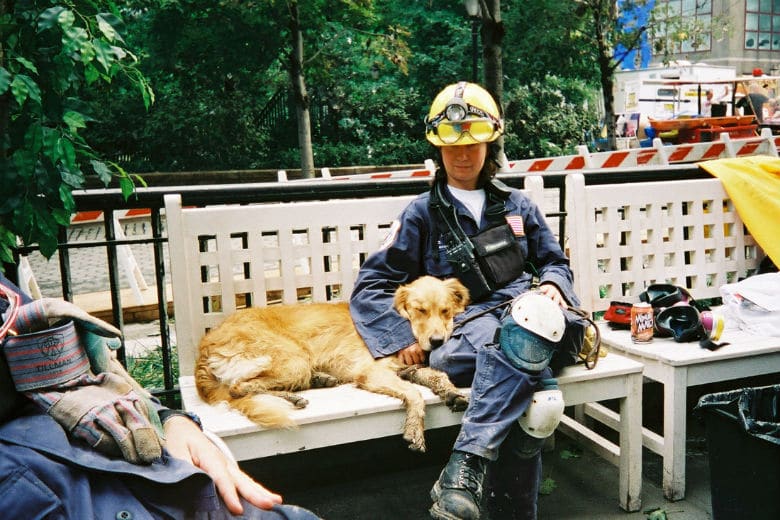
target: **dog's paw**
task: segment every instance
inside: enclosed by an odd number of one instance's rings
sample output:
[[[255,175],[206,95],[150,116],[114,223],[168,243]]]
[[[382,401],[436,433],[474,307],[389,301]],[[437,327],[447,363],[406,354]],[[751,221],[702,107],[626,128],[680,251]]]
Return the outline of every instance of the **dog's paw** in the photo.
[[[300,409],[305,408],[309,404],[308,400],[296,394],[288,394],[290,395],[285,397],[294,407]]]
[[[233,384],[229,386],[228,391],[232,398],[237,399],[244,397],[252,393],[252,389],[250,384],[245,382],[239,382]]]
[[[448,392],[445,396],[445,403],[448,408],[453,412],[461,412],[466,410],[469,401],[468,396],[455,392]]]
[[[423,453],[426,451],[426,447],[424,435],[420,433],[407,432],[403,437],[405,441],[409,442],[408,448],[413,451]]]
[[[424,365],[416,364],[414,365],[410,365],[403,368],[398,371],[398,376],[405,380],[414,382],[413,379],[419,368]]]
[[[338,379],[331,375],[323,372],[315,372],[312,376],[310,383],[311,388],[327,388],[335,386],[339,384]]]

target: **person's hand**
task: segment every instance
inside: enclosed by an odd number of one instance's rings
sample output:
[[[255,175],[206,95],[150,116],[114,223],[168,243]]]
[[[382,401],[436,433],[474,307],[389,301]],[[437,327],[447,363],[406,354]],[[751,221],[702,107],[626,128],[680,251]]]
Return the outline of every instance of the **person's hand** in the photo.
[[[540,293],[550,298],[561,307],[565,309],[568,308],[568,304],[566,302],[557,286],[551,283],[542,283],[538,289]]]
[[[415,343],[397,352],[396,355],[399,361],[407,365],[421,364],[425,363],[426,355],[425,351],[415,341]]]
[[[165,421],[166,447],[171,456],[188,462],[202,470],[212,478],[221,497],[230,512],[236,516],[244,513],[239,496],[259,508],[269,510],[275,505],[282,503],[282,497],[270,491],[255,481],[240,469],[236,462],[228,458],[200,429],[195,423],[185,416],[174,416]]]

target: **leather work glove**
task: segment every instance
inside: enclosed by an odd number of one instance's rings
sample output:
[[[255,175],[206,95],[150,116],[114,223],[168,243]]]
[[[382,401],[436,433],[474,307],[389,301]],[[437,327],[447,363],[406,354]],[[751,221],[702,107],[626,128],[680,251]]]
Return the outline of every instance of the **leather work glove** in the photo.
[[[15,323],[15,333],[7,335],[3,348],[16,388],[50,415],[71,435],[84,441],[99,451],[111,455],[120,455],[132,463],[149,463],[161,457],[163,440],[162,427],[150,395],[131,377],[117,360],[111,349],[119,348],[121,332],[114,327],[90,315],[71,303],[54,299],[41,299],[20,307]],[[50,320],[60,320],[50,327]]]
[[[162,453],[160,439],[155,428],[148,419],[146,406],[141,398],[123,378],[111,372],[103,372],[95,376],[87,373],[47,391],[25,392],[26,396],[49,414],[73,436],[84,441],[97,450],[108,455],[121,456],[131,463],[148,464],[161,457]]]

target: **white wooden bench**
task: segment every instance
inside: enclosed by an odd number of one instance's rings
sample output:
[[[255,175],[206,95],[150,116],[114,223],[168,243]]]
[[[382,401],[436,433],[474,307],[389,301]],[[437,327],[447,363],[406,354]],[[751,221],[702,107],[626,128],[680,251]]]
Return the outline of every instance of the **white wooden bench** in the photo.
[[[762,257],[760,249],[746,230],[718,178],[621,184],[587,185],[582,174],[571,174],[566,181],[567,234],[577,291],[583,299],[583,307],[595,312],[606,311],[611,301],[638,301],[639,294],[651,283],[669,283],[688,288],[695,299],[719,298],[719,286],[736,281],[756,269]],[[683,499],[685,491],[686,393],[689,386],[734,379],[780,371],[780,338],[753,337],[736,330],[727,330],[722,339],[732,343],[714,352],[701,348],[697,343],[675,343],[672,339],[658,338],[647,344],[634,344],[627,330],[612,330],[605,323],[600,328],[604,342],[612,353],[617,351],[643,363],[645,376],[664,385],[663,436],[644,429],[644,446],[663,457],[663,486],[665,496],[671,500]],[[588,405],[587,411],[606,423],[611,420],[609,412],[598,405]]]
[[[350,295],[360,262],[379,246],[393,220],[413,197],[406,196],[308,202],[210,206],[203,208],[183,208],[179,195],[166,195],[165,200],[170,256],[181,395],[184,407],[200,415],[204,426],[224,440],[239,461],[401,434],[405,412],[399,400],[360,390],[351,385],[305,391],[309,406],[291,412],[299,429],[281,430],[261,428],[225,405],[211,406],[200,400],[194,385],[193,370],[199,341],[206,331],[218,325],[226,316],[245,305],[260,306],[277,303],[344,300]],[[623,421],[614,428],[621,434],[618,446],[566,417],[563,428],[588,443],[620,469],[619,505],[630,512],[640,508],[641,478],[641,407],[642,365],[623,356],[609,354],[591,371],[580,365],[565,369],[558,380],[566,402],[571,405],[610,399],[619,399]],[[460,425],[462,414],[452,412],[427,389],[420,387],[426,399],[426,429]],[[526,179],[527,194],[541,205],[545,195],[540,176]]]

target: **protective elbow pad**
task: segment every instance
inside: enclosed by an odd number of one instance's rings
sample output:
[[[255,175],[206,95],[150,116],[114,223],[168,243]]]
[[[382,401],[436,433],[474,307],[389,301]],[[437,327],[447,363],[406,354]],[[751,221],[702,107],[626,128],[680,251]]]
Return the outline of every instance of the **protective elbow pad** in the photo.
[[[523,431],[532,437],[542,439],[552,435],[559,424],[564,413],[565,405],[561,391],[557,388],[557,384],[553,384],[548,386],[544,389],[534,393],[530,405],[518,420]]]
[[[552,357],[564,335],[566,324],[562,309],[551,299],[534,291],[528,291],[514,300],[507,315],[502,320],[498,337],[500,348],[512,365],[521,370],[533,373],[538,373],[548,366]]]

